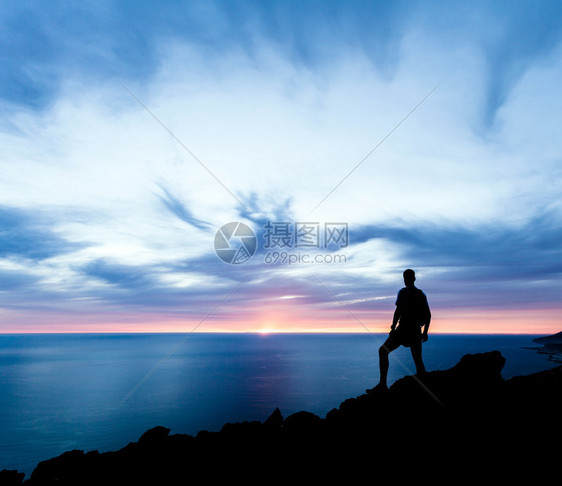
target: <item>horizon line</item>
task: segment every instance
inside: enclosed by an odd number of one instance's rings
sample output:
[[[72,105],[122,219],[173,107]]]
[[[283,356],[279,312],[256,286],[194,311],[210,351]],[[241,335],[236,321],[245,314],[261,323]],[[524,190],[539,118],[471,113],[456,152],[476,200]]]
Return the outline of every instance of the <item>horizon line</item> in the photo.
[[[239,331],[231,330],[218,330],[196,331],[192,332],[186,331],[132,331],[32,331],[4,332],[0,331],[0,336],[17,335],[47,335],[58,334],[63,335],[86,334],[113,334],[117,335],[130,334],[216,334],[251,334],[260,335],[285,334],[363,334],[367,335],[372,334],[388,334],[388,331],[371,331],[359,330],[355,331],[347,330],[336,330],[332,331],[328,330],[266,330],[268,331],[260,330]],[[521,332],[513,332],[491,331],[487,332],[467,331],[439,331],[429,332],[430,335],[542,335],[547,333],[540,333],[527,331]]]

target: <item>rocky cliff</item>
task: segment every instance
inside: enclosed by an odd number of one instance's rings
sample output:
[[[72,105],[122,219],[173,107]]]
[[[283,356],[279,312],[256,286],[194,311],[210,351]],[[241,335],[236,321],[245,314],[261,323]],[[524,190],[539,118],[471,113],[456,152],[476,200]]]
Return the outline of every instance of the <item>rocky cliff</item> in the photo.
[[[210,484],[235,480],[265,484],[284,482],[298,483],[408,481],[428,480],[434,482],[536,480],[549,475],[559,459],[562,403],[562,367],[505,380],[501,376],[504,359],[498,351],[465,356],[451,369],[431,372],[422,377],[408,376],[396,382],[386,391],[365,394],[345,401],[322,418],[304,410],[284,418],[277,408],[266,421],[225,424],[219,432],[200,431],[196,436],[169,434],[169,428],[158,426],[144,433],[138,440],[115,452],[69,451],[58,457],[39,463],[25,484],[30,486],[39,485]],[[22,484],[22,474],[4,471],[0,475],[0,484]]]

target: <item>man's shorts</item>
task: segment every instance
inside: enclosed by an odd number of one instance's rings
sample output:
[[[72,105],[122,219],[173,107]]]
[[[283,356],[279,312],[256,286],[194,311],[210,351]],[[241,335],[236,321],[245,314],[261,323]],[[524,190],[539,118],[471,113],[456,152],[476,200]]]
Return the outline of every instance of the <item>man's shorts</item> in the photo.
[[[399,344],[406,347],[410,347],[413,345],[421,343],[422,337],[421,328],[418,326],[407,327],[399,325],[396,329],[390,331],[389,336]]]

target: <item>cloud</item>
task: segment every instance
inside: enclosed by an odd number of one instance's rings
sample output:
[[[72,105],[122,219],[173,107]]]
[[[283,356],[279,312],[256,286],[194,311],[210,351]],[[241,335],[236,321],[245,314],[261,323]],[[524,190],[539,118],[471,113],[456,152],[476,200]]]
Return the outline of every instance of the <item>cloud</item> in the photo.
[[[17,257],[35,260],[42,260],[62,254],[77,251],[85,246],[82,244],[69,241],[57,234],[53,228],[53,224],[58,218],[57,214],[39,210],[26,210],[4,206],[0,206],[0,258]]]
[[[194,316],[218,303],[237,282],[245,282],[221,309],[222,315],[265,314],[269,304],[301,305],[312,314],[334,309],[334,297],[317,285],[316,276],[356,311],[388,309],[405,265],[417,268],[438,306],[556,305],[559,286],[560,184],[557,95],[562,64],[556,58],[560,43],[556,4],[504,6],[485,2],[467,6],[445,2],[257,2],[169,2],[159,7],[129,3],[101,5],[97,2],[32,9],[12,1],[0,12],[0,35],[9,47],[0,54],[0,68],[8,74],[0,84],[4,122],[0,150],[3,177],[0,181],[0,256],[4,287],[13,286],[14,293],[1,295],[3,306],[14,305],[103,314],[109,308],[123,313],[150,312]],[[263,227],[268,222],[349,222],[350,242],[343,265],[266,265]],[[221,225],[238,220],[254,226],[260,245],[251,263],[239,266],[226,265],[213,253],[214,234]],[[126,86],[164,125],[165,129],[122,87]],[[193,152],[216,178],[211,177],[176,140]],[[350,175],[350,171],[376,146],[376,150]],[[440,82],[439,86],[423,104],[418,103]],[[278,299],[284,295],[300,295],[299,299]]]
[[[146,268],[136,268],[130,265],[123,265],[115,263],[110,263],[104,260],[92,261],[85,265],[82,271],[87,275],[101,280],[109,284],[131,289],[138,288],[143,288],[149,286],[149,276],[147,275]]]
[[[252,56],[262,41],[274,44],[291,62],[306,65],[328,62],[334,51],[335,41],[347,38],[367,52],[381,69],[396,62],[404,8],[394,2],[360,2],[351,7],[333,1],[296,3],[292,2],[167,2],[158,6],[127,2],[101,5],[93,0],[70,5],[66,2],[54,1],[47,10],[41,2],[6,2],[0,16],[2,44],[6,47],[0,59],[0,64],[7,75],[0,84],[0,95],[9,103],[37,109],[49,107],[54,97],[59,95],[61,86],[70,75],[98,82],[110,78],[147,80],[159,68],[162,45],[174,39],[193,44],[211,59],[218,51],[242,49]]]
[[[169,190],[164,187],[160,186],[160,188],[164,194],[158,196],[164,205],[169,211],[180,219],[188,224],[200,229],[208,229],[210,225],[209,223],[199,220],[193,216],[187,206],[174,196],[173,196]]]
[[[539,9],[534,2],[520,2],[517,9],[510,9],[511,15],[505,15],[504,7],[508,4],[492,4],[490,21],[493,25],[489,38],[483,38],[482,47],[486,57],[488,66],[488,84],[486,96],[484,120],[487,126],[493,125],[497,112],[507,101],[513,89],[531,67],[536,64],[546,60],[559,44],[562,39],[562,30],[557,20],[562,14],[562,5],[558,2],[545,2]]]
[[[397,249],[403,268],[412,267],[422,275],[423,282],[433,289],[434,299],[442,306],[468,306],[467,302],[477,302],[479,306],[489,305],[497,307],[527,304],[533,302],[548,305],[556,305],[562,266],[558,262],[562,261],[562,253],[555,244],[562,236],[562,225],[559,215],[550,212],[537,215],[519,226],[490,224],[467,227],[429,223],[410,224],[402,226],[376,226],[360,227],[351,232],[351,239],[357,244],[371,240],[380,240]]]
[[[19,270],[10,270],[0,269],[0,291],[8,291],[13,292],[14,290],[34,288],[38,281],[38,277],[32,274],[27,274]]]

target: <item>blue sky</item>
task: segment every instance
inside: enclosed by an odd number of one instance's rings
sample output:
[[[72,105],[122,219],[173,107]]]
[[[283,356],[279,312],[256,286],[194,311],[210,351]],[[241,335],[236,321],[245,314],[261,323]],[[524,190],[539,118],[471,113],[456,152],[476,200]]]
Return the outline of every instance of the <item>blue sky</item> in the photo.
[[[0,331],[175,330],[252,330],[267,329],[365,331],[387,329],[404,267],[414,268],[434,310],[436,331],[547,332],[559,330],[562,219],[560,204],[562,38],[560,2],[240,2],[85,2],[5,2],[1,11],[0,146]],[[345,263],[269,265],[264,247],[247,263],[228,266],[215,255],[214,233],[225,223],[239,220],[253,227],[261,243],[266,221],[347,222],[350,245],[337,251],[345,256]]]

